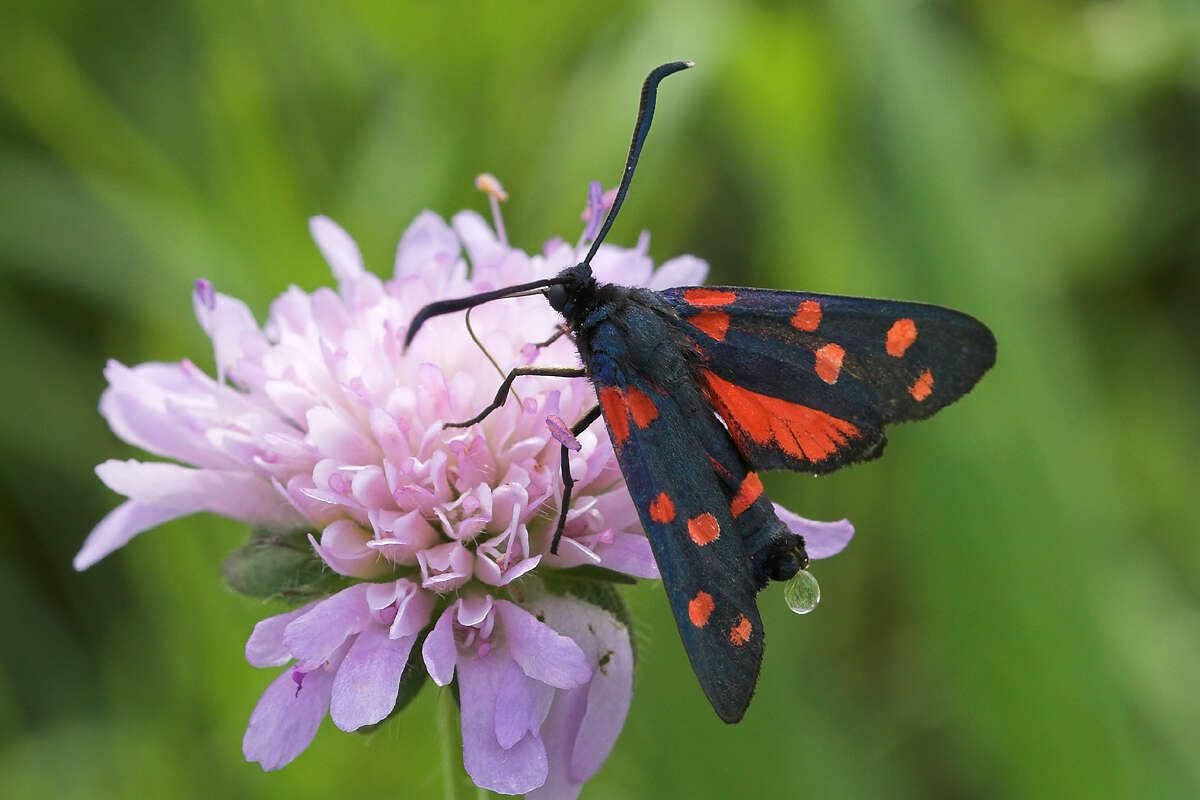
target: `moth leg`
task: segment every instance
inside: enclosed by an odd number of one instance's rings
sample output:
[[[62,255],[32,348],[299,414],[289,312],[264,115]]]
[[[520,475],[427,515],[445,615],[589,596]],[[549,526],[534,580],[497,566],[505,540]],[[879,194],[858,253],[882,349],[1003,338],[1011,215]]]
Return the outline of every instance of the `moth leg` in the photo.
[[[558,545],[564,530],[566,518],[571,498],[574,480],[570,470],[569,457],[569,451],[566,445],[561,445],[561,475],[564,487],[560,507],[560,513],[550,549],[551,554],[557,554]],[[571,427],[572,436],[578,436],[600,417],[602,408],[598,405],[590,410],[578,421]]]
[[[481,412],[471,419],[460,422],[446,423],[445,427],[467,427],[479,422],[496,410],[502,407],[513,382],[517,377],[528,376],[561,377],[569,378],[586,376],[586,372],[580,368],[556,367],[518,367],[510,371],[500,386],[493,401]]]

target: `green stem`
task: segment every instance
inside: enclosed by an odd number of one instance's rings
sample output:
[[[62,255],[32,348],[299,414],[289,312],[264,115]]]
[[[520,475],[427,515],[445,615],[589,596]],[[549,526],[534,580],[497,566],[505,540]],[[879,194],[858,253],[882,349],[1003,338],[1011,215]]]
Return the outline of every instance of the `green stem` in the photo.
[[[462,768],[462,748],[459,710],[449,689],[439,691],[437,717],[442,743],[442,768],[446,800],[468,800],[474,793],[475,788]]]

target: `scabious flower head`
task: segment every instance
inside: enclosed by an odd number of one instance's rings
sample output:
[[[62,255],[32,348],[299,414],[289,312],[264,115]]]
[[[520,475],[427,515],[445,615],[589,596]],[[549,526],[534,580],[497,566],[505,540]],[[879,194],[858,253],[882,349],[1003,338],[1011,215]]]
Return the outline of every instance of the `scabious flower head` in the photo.
[[[217,377],[211,378],[189,361],[108,366],[100,410],[120,438],[174,462],[108,461],[96,469],[107,486],[129,498],[95,527],[74,561],[83,570],[145,530],[185,515],[206,510],[249,523],[255,534],[226,564],[226,576],[238,590],[304,604],[256,625],[245,654],[253,666],[284,668],[260,699],[244,736],[244,755],[269,770],[285,766],[309,745],[326,713],[344,731],[376,724],[393,712],[412,676],[426,672],[441,687],[458,680],[465,768],[479,786],[505,793],[568,798],[603,764],[621,728],[631,699],[633,661],[630,633],[619,607],[562,587],[556,578],[586,565],[641,578],[657,578],[657,569],[603,427],[595,426],[571,441],[575,495],[557,555],[548,552],[562,489],[558,465],[565,426],[596,404],[586,380],[522,377],[503,407],[469,429],[444,424],[471,418],[491,401],[504,372],[517,365],[575,365],[578,356],[567,338],[539,347],[562,321],[541,297],[514,298],[477,307],[471,314],[430,319],[406,353],[401,345],[409,320],[428,302],[548,277],[577,260],[579,248],[554,239],[534,256],[508,246],[497,210],[495,230],[474,212],[461,212],[449,223],[427,210],[403,234],[388,281],[368,272],[351,237],[328,218],[314,217],[309,228],[337,280],[337,290],[291,288],[275,301],[262,328],[245,305],[200,279],[192,296],[196,315],[213,342]],[[702,282],[708,266],[687,255],[653,270],[645,233],[633,249],[602,245],[592,263],[598,280],[659,288]],[[592,189],[588,230],[592,236],[606,198]],[[481,184],[497,209],[503,191],[491,177]]]

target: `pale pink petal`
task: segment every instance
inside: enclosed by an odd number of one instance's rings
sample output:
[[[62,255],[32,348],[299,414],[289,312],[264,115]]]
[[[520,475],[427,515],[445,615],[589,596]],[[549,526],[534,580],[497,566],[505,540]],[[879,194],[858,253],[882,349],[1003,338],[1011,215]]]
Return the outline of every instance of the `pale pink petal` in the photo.
[[[397,583],[398,588],[397,613],[388,633],[393,639],[407,636],[414,636],[428,626],[432,610],[436,603],[436,594],[421,590],[416,584],[401,578]]]
[[[110,460],[96,467],[96,473],[109,488],[140,503],[177,511],[179,516],[204,510],[253,524],[276,528],[301,527],[305,522],[265,478],[243,472],[205,469],[192,469],[169,463]]]
[[[458,238],[454,232],[440,216],[431,211],[427,210],[420,213],[403,235],[398,245],[395,262],[394,277],[399,280],[414,275],[419,275],[431,268],[446,269],[458,259],[461,250]]]
[[[195,311],[203,329],[213,342],[214,352],[219,379],[229,375],[240,378],[235,366],[247,352],[257,352],[266,348],[266,341],[250,309],[242,301],[224,294],[216,293],[215,307],[210,308],[198,295],[194,303]]]
[[[702,283],[707,276],[709,269],[707,262],[690,255],[683,255],[667,261],[655,272],[648,284],[648,288],[659,290],[681,286],[692,286]]]
[[[362,578],[370,578],[384,575],[390,572],[392,568],[388,561],[367,544],[372,541],[369,534],[352,521],[343,519],[334,522],[324,528],[319,545],[317,549],[324,561],[336,572],[343,575]]]
[[[79,571],[86,569],[125,544],[138,534],[171,520],[192,513],[191,511],[150,506],[130,500],[122,504],[111,512],[94,528],[73,560],[73,567]]]
[[[454,637],[454,612],[457,604],[452,604],[441,615],[423,643],[422,656],[428,672],[438,686],[447,686],[453,678],[457,659],[457,648]]]
[[[464,767],[477,786],[505,794],[519,794],[528,792],[545,782],[548,769],[545,747],[540,739],[528,734],[509,748],[502,748],[495,734],[496,705],[502,679],[512,660],[503,648],[495,647],[485,657],[465,657],[459,665],[459,678]]]
[[[473,627],[479,625],[493,609],[493,598],[490,594],[478,593],[466,593],[460,599],[458,605],[457,620],[459,624],[465,627]]]
[[[558,691],[541,729],[541,737],[546,747],[549,766],[547,777],[543,785],[527,794],[525,800],[573,800],[580,792],[583,782],[571,779],[571,763],[575,734],[578,730],[588,705],[587,687],[582,686],[570,690]],[[608,750],[603,755],[607,758]]]
[[[451,219],[452,226],[463,243],[470,261],[476,270],[489,265],[511,252],[509,248],[500,243],[492,229],[478,213],[473,211],[461,211]]]
[[[516,662],[510,662],[500,684],[495,706],[495,732],[500,748],[509,749],[528,734],[539,736],[539,732],[557,692],[553,687],[527,676]]]
[[[451,541],[419,552],[417,558],[421,573],[423,587],[443,594],[459,588],[470,580],[476,556],[459,543]]]
[[[363,260],[358,247],[351,236],[333,220],[325,216],[315,216],[309,219],[310,233],[325,259],[330,266],[335,277],[339,284],[359,278],[364,272]]]
[[[248,761],[260,762],[265,772],[278,769],[290,763],[311,743],[329,706],[333,675],[325,670],[319,670],[305,674],[298,686],[294,676],[294,668],[287,668],[270,685],[262,696],[252,714],[243,740],[243,754]]]
[[[529,676],[557,688],[570,688],[586,682],[591,676],[592,670],[578,644],[568,637],[559,634],[522,608],[509,601],[499,600],[495,605],[503,623],[508,645],[514,659]]]
[[[213,392],[188,383],[181,364],[146,363],[131,369],[111,359],[104,371],[110,385],[101,396],[100,411],[114,432],[123,440],[147,452],[204,467],[234,467],[238,462],[214,447],[200,430],[185,425],[179,417],[168,413],[165,404],[169,398],[190,398],[195,402],[215,404]]]
[[[554,708],[541,734],[547,740],[565,738],[571,742],[567,782],[579,784],[590,778],[608,757],[622,728],[631,702],[633,674],[633,655],[628,628],[611,614],[598,607],[570,597],[542,593],[531,601],[530,609],[544,617],[547,625],[576,642],[595,671],[587,686],[557,694]],[[579,708],[579,693],[584,693],[586,700]],[[569,708],[558,714],[560,702]],[[553,761],[555,771],[560,765]]]
[[[316,603],[310,603],[295,610],[263,619],[256,624],[245,646],[245,658],[253,666],[262,668],[282,665],[288,663],[293,657],[283,639],[286,626],[292,621],[310,611]]]
[[[385,718],[395,706],[400,679],[416,637],[408,636],[392,640],[383,626],[373,625],[360,632],[338,668],[333,684],[330,714],[335,725],[345,731],[353,731],[365,725],[375,724]]]
[[[617,532],[613,534],[613,541],[609,544],[598,544],[594,550],[600,558],[600,564],[605,568],[637,577],[655,579],[661,577],[647,538],[643,535],[630,534]]]
[[[305,670],[313,669],[325,663],[349,636],[360,632],[373,623],[366,598],[368,584],[359,583],[315,604],[311,610],[292,621],[285,627],[284,638],[285,644],[297,660],[298,666]]]
[[[833,522],[822,522],[809,520],[777,504],[773,504],[776,514],[792,532],[804,538],[806,551],[811,560],[828,558],[840,552],[848,545],[854,534],[854,526],[845,519]]]
[[[627,249],[610,244],[605,244],[600,247],[592,261],[593,273],[598,281],[637,286],[646,286],[652,275],[653,263],[646,254],[649,244],[648,236],[643,232],[636,247]]]
[[[325,406],[318,406],[309,410],[306,416],[306,422],[308,433],[306,440],[326,456],[331,457],[345,464],[357,465],[378,462],[379,453],[372,443],[353,425],[346,420],[343,415]]]
[[[382,553],[392,562],[409,566],[417,564],[417,553],[435,545],[441,539],[436,529],[425,519],[420,510],[401,512],[384,509],[373,509],[368,515],[377,539],[367,545]]]

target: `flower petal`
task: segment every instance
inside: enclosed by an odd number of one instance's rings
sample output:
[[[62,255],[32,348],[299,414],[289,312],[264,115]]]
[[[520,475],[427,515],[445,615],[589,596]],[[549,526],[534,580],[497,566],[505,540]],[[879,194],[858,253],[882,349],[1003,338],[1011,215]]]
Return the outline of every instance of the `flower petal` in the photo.
[[[254,667],[262,667],[282,666],[293,658],[284,641],[284,631],[289,623],[311,610],[315,603],[310,603],[298,609],[261,620],[256,624],[245,646],[245,658]]]
[[[416,639],[414,635],[391,640],[387,629],[381,625],[370,625],[358,635],[338,668],[333,682],[330,714],[336,726],[345,731],[353,731],[363,726],[379,722],[389,714],[395,706],[400,679]]]
[[[414,636],[428,626],[432,610],[436,602],[435,595],[420,589],[416,584],[404,579],[397,580],[397,614],[390,627],[389,635],[393,638],[400,638],[404,636]]]
[[[544,784],[548,769],[546,751],[541,739],[528,734],[508,748],[502,748],[495,734],[495,715],[501,682],[511,663],[511,658],[504,648],[494,647],[483,657],[465,657],[458,666],[461,710],[464,767],[477,786],[505,794],[522,794]]]
[[[310,233],[325,259],[330,266],[335,277],[339,284],[356,279],[362,275],[364,271],[362,255],[355,241],[344,229],[327,216],[313,216],[309,221]]]
[[[274,488],[267,479],[248,473],[229,470],[193,469],[169,463],[110,460],[96,467],[96,473],[109,488],[142,504],[173,511],[172,518],[202,511],[207,511],[254,524],[274,528],[289,528],[303,526],[304,520]]]
[[[526,800],[572,800],[577,797],[584,783],[571,779],[571,754],[575,745],[574,736],[586,711],[588,700],[587,687],[578,687],[574,689],[557,692],[550,710],[541,728],[542,738],[546,745],[549,767],[546,781],[542,786],[526,795]]]
[[[587,681],[591,676],[592,670],[578,644],[570,638],[559,634],[522,608],[509,601],[499,600],[495,604],[503,624],[509,648],[513,658],[530,677],[557,688],[571,688]]]
[[[420,213],[402,236],[397,249],[394,271],[394,277],[399,280],[411,276],[419,275],[431,267],[444,269],[456,261],[461,253],[461,247],[458,238],[448,224],[434,212],[427,210]]]
[[[451,224],[461,240],[474,269],[473,276],[475,276],[481,268],[485,269],[511,251],[499,241],[496,235],[481,215],[473,211],[462,211],[452,217]]]
[[[240,300],[220,293],[215,294],[215,306],[210,303],[207,297],[202,298],[197,292],[192,304],[202,328],[212,341],[219,381],[228,375],[240,380],[244,377],[237,370],[238,364],[248,353],[259,353],[267,348],[267,341],[248,306]]]
[[[543,738],[568,737],[572,744],[567,778],[574,783],[583,783],[597,772],[610,753],[622,728],[631,702],[633,674],[633,656],[628,627],[611,614],[598,607],[569,596],[561,597],[545,593],[532,598],[530,607],[543,614],[547,625],[578,643],[589,663],[596,667],[588,687],[559,694],[547,726],[555,719],[561,726],[556,732],[544,725]],[[586,690],[586,700],[577,718],[569,714],[555,716],[558,705],[576,702],[570,695]],[[559,765],[552,761],[552,773]]]
[[[250,718],[243,740],[243,754],[248,761],[259,762],[265,771],[279,769],[292,761],[311,743],[329,706],[333,675],[324,669],[305,674],[298,686],[294,678],[294,668],[286,668],[270,685],[260,699]]]
[[[138,534],[171,520],[192,513],[187,510],[179,510],[150,506],[130,500],[122,504],[104,517],[90,533],[72,563],[77,572],[86,569],[125,544]]]
[[[103,372],[110,385],[102,394],[99,407],[102,415],[116,434],[125,441],[151,453],[203,467],[232,467],[237,465],[236,460],[221,452],[199,431],[185,423],[179,416],[168,413],[168,405],[183,403],[195,406],[207,407],[216,405],[216,383],[209,386],[192,379],[195,368],[188,369],[178,363],[144,363],[131,368],[111,359]]]
[[[336,521],[325,527],[322,533],[319,546],[315,548],[325,562],[336,572],[342,575],[364,578],[378,577],[390,572],[393,566],[373,548],[368,547],[368,543],[373,541],[368,533],[352,521],[343,519]]]
[[[596,545],[595,551],[601,560],[601,566],[636,577],[658,579],[660,574],[647,538],[643,535],[638,535],[618,532],[613,534],[613,541],[608,544],[601,543]]]
[[[428,673],[438,686],[447,686],[453,678],[457,659],[457,648],[454,637],[454,614],[457,603],[452,603],[441,615],[431,631],[427,636],[423,645],[422,654]]]
[[[833,522],[822,522],[809,520],[777,504],[773,504],[777,515],[792,532],[803,537],[805,541],[805,549],[810,559],[821,559],[828,558],[840,552],[848,545],[854,534],[854,526],[845,519]]]
[[[709,266],[706,261],[690,255],[685,255],[677,257],[666,262],[654,273],[648,284],[648,288],[659,290],[680,286],[693,286],[703,283],[709,271]]]
[[[509,749],[528,734],[539,735],[539,731],[549,711],[556,692],[555,688],[527,676],[516,662],[510,662],[500,684],[495,706],[495,733],[501,748]]]
[[[359,583],[316,603],[308,613],[300,616],[286,626],[284,634],[285,644],[297,660],[299,667],[305,670],[314,669],[327,661],[349,636],[362,631],[369,625],[373,624],[366,598],[369,584]]]

